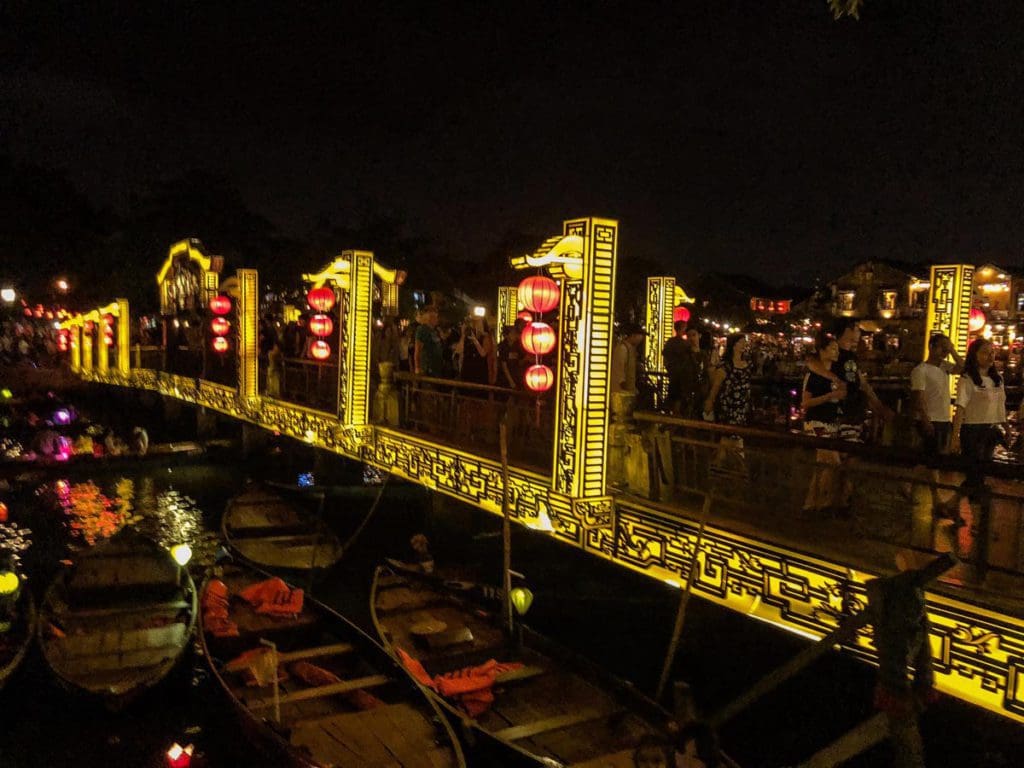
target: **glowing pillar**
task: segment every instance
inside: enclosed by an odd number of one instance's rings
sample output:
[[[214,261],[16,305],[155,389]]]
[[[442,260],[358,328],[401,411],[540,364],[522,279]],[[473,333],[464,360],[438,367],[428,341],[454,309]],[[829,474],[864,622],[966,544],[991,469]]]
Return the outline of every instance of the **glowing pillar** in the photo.
[[[130,372],[130,356],[131,322],[128,299],[120,298],[116,300],[117,306],[117,329],[116,333],[117,353],[116,364],[118,373],[123,376],[128,376]]]
[[[515,321],[519,310],[518,291],[518,286],[499,286],[498,290],[497,305],[497,324],[496,337],[507,326],[513,325]]]
[[[258,309],[259,305],[258,282],[258,271],[253,269],[239,269],[236,273],[239,286],[239,296],[237,304],[237,314],[238,334],[237,343],[238,393],[240,400],[244,403],[255,401],[258,397]]]
[[[70,334],[69,342],[70,344],[70,360],[71,370],[77,373],[81,370],[82,364],[82,326],[78,324],[65,326]]]
[[[931,267],[931,277],[929,294],[924,356],[927,357],[927,342],[933,333],[944,333],[950,338],[960,354],[965,355],[969,337],[968,326],[973,288],[974,266],[962,264],[940,265]]]
[[[386,316],[397,316],[399,313],[399,285],[394,282],[381,281],[381,294],[382,314]]]
[[[647,334],[646,338],[645,371],[652,373],[665,371],[662,353],[664,345],[674,334],[673,316],[676,281],[674,277],[664,276],[657,276],[647,278],[646,319],[645,327]]]
[[[82,332],[81,347],[82,356],[81,359],[81,370],[87,374],[91,373],[93,369],[93,352],[94,332],[89,332],[86,326],[83,324]]]
[[[564,222],[564,235],[583,238],[580,269],[566,270],[561,282],[561,298],[559,322],[559,363],[552,490],[573,498],[601,497],[605,492],[606,466],[605,458],[609,420],[609,386],[613,333],[613,319],[618,221],[605,219],[584,218]]]
[[[370,422],[371,405],[370,400],[370,351],[372,328],[372,316],[374,261],[373,253],[365,251],[345,251],[342,256],[351,264],[348,279],[348,289],[342,291],[340,319],[342,345],[339,351],[339,391],[338,414],[342,426],[364,426]]]
[[[100,312],[95,327],[97,330],[95,356],[96,367],[99,373],[106,374],[109,368],[109,358],[110,348],[106,343],[105,325],[103,321],[103,317],[104,313]]]

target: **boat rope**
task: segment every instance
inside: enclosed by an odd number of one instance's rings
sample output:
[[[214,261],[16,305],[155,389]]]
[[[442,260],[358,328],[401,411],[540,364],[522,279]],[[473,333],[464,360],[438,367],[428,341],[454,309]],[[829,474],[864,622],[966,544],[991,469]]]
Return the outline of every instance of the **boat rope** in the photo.
[[[384,478],[379,491],[373,503],[364,518],[356,529],[346,542],[342,545],[342,553],[343,555],[351,548],[372,518],[379,507],[392,474],[387,473]]]

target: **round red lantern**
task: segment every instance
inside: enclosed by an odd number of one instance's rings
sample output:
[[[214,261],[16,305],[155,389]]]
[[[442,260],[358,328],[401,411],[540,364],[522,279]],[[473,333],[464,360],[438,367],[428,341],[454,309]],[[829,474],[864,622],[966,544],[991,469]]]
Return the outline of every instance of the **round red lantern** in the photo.
[[[0,523],[4,523],[8,521],[8,508],[6,504],[0,501]]]
[[[323,338],[328,336],[333,332],[334,328],[333,321],[329,316],[322,314],[315,314],[309,320],[309,330],[315,336]]]
[[[560,293],[558,285],[553,279],[545,276],[538,275],[525,278],[518,286],[518,297],[526,309],[538,313],[543,313],[553,310],[559,303]]]
[[[533,355],[547,355],[555,346],[555,332],[548,323],[538,322],[531,322],[524,329],[521,336],[521,343],[524,350]]]
[[[210,327],[213,334],[220,336],[224,336],[229,332],[231,325],[230,321],[222,317],[216,317],[211,320]]]
[[[215,315],[221,316],[226,314],[231,311],[232,305],[231,299],[228,296],[220,294],[211,298],[209,302],[209,310]]]
[[[975,308],[970,310],[968,325],[969,331],[973,333],[981,331],[984,327],[986,325],[987,319],[984,312],[980,308]]]
[[[112,326],[115,320],[114,316],[108,313],[103,316],[103,321],[106,326]]]
[[[322,340],[317,340],[310,346],[310,356],[319,361],[323,361],[329,357],[331,353],[331,348],[329,344]]]
[[[307,294],[307,300],[310,307],[319,312],[324,313],[330,311],[334,305],[336,299],[334,291],[331,287],[325,286],[311,289]]]
[[[517,319],[521,319],[526,321],[528,323],[532,321],[533,315],[529,311],[524,310],[517,312]]]
[[[84,325],[84,329],[86,333],[90,334],[94,331],[94,326],[92,321],[86,321]]]
[[[525,382],[527,387],[531,390],[537,392],[544,392],[552,387],[554,380],[554,375],[552,370],[546,365],[533,365],[526,370],[525,377]]]
[[[212,341],[212,347],[214,351],[221,354],[227,351],[229,347],[229,343],[226,337],[220,336],[215,336]]]
[[[690,320],[691,314],[688,308],[680,305],[675,307],[673,310],[673,323],[680,322],[687,322]]]
[[[106,332],[104,335],[104,344],[107,346],[113,346],[115,342],[113,332]]]

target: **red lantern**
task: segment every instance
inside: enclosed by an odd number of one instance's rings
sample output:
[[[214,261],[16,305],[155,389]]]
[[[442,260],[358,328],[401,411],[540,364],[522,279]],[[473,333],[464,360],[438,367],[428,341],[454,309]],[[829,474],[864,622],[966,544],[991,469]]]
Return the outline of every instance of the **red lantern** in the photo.
[[[221,354],[227,351],[229,347],[229,342],[224,336],[215,336],[212,341],[212,347],[214,351]]]
[[[0,523],[6,523],[8,520],[8,509],[6,504],[0,501]]]
[[[113,346],[115,342],[114,337],[112,333],[105,333],[104,336],[104,344],[109,347],[109,346]]]
[[[310,346],[310,356],[319,361],[323,361],[329,357],[331,353],[331,348],[329,344],[322,340],[317,340]]]
[[[84,325],[84,329],[87,334],[93,334],[94,326],[92,321],[86,321]]]
[[[526,309],[540,314],[553,310],[559,303],[560,293],[558,285],[553,279],[545,276],[538,275],[525,278],[518,286],[518,297]]]
[[[216,317],[211,320],[210,327],[214,335],[221,336],[225,335],[230,331],[231,323],[226,318],[220,317]]]
[[[32,311],[30,308],[26,307],[23,311],[24,316],[27,317],[31,317],[32,315]]]
[[[526,370],[525,377],[525,382],[527,387],[531,390],[537,392],[544,392],[550,389],[554,381],[554,375],[552,370],[546,365],[533,365]]]
[[[227,314],[231,310],[232,306],[231,300],[228,296],[220,294],[211,298],[209,302],[209,308],[212,313],[219,316]]]
[[[984,327],[986,325],[987,319],[983,311],[979,308],[975,308],[970,310],[968,325],[969,331],[973,333],[981,331]]]
[[[554,348],[556,338],[554,330],[548,324],[541,322],[531,322],[524,329],[521,336],[521,343],[524,350],[533,355],[546,355]]]
[[[114,316],[108,313],[103,316],[103,321],[106,326],[112,326],[115,320]]]
[[[193,744],[183,747],[175,742],[169,750],[165,753],[165,761],[168,768],[190,768],[194,751]]]
[[[675,307],[673,311],[673,323],[680,322],[687,322],[690,320],[691,314],[688,308],[680,305]]]
[[[521,319],[526,321],[528,323],[534,319],[532,315],[529,311],[523,310],[517,313],[517,319]]]
[[[329,316],[322,314],[315,314],[309,320],[309,330],[315,336],[323,338],[328,336],[333,332],[334,328],[333,321]]]
[[[307,300],[310,307],[322,313],[329,312],[334,305],[335,301],[335,294],[333,288],[326,286],[311,289],[307,294]]]

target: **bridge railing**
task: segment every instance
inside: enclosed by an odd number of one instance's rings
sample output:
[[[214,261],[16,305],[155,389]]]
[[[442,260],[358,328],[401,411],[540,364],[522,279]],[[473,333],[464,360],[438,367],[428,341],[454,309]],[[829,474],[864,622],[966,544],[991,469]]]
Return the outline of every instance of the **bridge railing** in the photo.
[[[547,472],[550,468],[554,434],[553,399],[505,388],[423,376],[400,372],[393,374],[398,391],[400,428],[445,442],[468,451],[494,458],[500,457],[499,427],[502,417],[507,420],[509,461],[515,465]]]
[[[261,391],[265,394],[280,400],[293,403],[329,413],[336,413],[338,405],[338,367],[336,363],[315,361],[298,358],[284,358],[281,367],[279,392],[272,391],[268,370],[265,376],[266,385]]]
[[[1024,467],[1009,460],[971,464],[959,456],[926,457],[916,452],[768,430],[727,426],[680,419],[650,412],[633,414],[645,434],[650,486],[638,492],[691,512],[710,496],[713,514],[742,528],[747,526],[814,552],[840,551],[862,561],[864,567],[892,568],[894,555],[903,550],[936,553],[954,550],[968,566],[962,577],[974,581],[1024,575]]]

